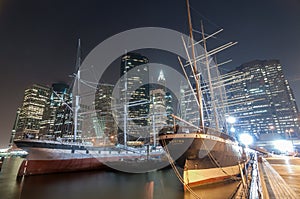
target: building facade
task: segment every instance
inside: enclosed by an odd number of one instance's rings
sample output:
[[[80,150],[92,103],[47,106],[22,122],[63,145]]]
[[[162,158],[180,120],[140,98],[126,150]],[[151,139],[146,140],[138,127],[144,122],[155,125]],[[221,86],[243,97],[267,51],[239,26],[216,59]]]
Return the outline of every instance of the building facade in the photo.
[[[51,118],[53,125],[52,129],[53,127],[53,133],[54,137],[72,137],[73,135],[73,116],[72,99],[72,95],[69,90],[69,85],[68,85],[64,83],[56,83],[52,85],[52,87],[53,91],[50,99],[51,103],[50,105],[51,111],[50,119]]]
[[[149,111],[149,100],[150,102],[149,93],[149,69],[147,63],[149,62],[148,58],[137,53],[128,53],[123,55],[121,59],[120,76],[121,76],[120,85],[120,98],[119,102],[120,106],[120,111],[124,113],[119,115],[127,115],[124,117],[119,118],[119,125],[126,128],[127,135],[129,136],[127,140],[135,140],[141,137],[147,137],[146,134],[141,136],[141,128],[148,128],[149,121],[148,117]],[[120,136],[119,137],[119,143],[124,143],[122,136],[124,129],[119,129]],[[146,130],[142,132],[150,132]],[[125,108],[122,107],[125,106]]]
[[[50,100],[51,90],[49,87],[36,84],[35,84],[25,90],[24,95],[22,106],[17,114],[18,115],[15,129],[16,133],[15,138],[34,137],[38,138],[37,137],[39,136],[40,127],[40,123],[43,119],[43,116],[46,110],[49,108],[50,104]]]
[[[166,89],[166,80],[164,76],[163,71],[161,70],[158,77],[157,82],[159,84],[155,84],[151,85],[150,92],[150,115],[149,120],[150,126],[151,138],[150,142],[155,146],[157,145],[158,141],[158,134],[161,129],[163,129],[163,127],[167,125],[168,118],[167,116]]]
[[[230,115],[235,117],[237,120],[234,126],[236,134],[245,132],[253,134],[258,140],[267,138],[271,140],[274,136],[288,139],[298,137],[299,131],[298,110],[292,90],[282,71],[282,67],[279,60],[256,60],[242,65],[230,73],[241,72],[246,74],[245,81],[241,81],[237,80],[230,85],[227,89],[229,100],[239,99],[239,103],[230,107]]]
[[[117,124],[114,119],[112,109],[112,105],[114,100],[112,96],[114,85],[100,83],[97,87],[97,90],[95,96],[95,108],[97,112],[97,117],[98,119],[96,125],[94,125],[96,130],[95,131],[95,135],[98,139],[99,137],[99,142],[104,142],[109,141],[115,143],[116,143],[117,139]]]

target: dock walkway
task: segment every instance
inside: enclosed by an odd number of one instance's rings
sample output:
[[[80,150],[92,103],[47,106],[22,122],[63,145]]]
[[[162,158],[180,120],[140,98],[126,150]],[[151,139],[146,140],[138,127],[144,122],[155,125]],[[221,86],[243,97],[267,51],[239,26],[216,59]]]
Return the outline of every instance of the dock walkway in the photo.
[[[264,198],[279,199],[295,199],[300,198],[297,195],[289,186],[283,179],[275,170],[269,163],[268,161],[263,158],[262,158],[260,163],[259,164],[260,176],[262,183],[263,194]]]

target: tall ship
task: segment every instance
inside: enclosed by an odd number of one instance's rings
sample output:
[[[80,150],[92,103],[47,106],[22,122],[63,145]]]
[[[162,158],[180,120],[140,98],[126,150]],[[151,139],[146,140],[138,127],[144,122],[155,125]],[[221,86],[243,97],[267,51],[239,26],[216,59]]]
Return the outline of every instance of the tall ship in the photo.
[[[210,35],[204,33],[203,23],[201,21],[201,41],[197,42],[194,41],[189,1],[186,0],[188,14],[189,30],[189,41],[182,41],[185,48],[188,59],[185,64],[178,56],[179,61],[188,83],[188,89],[186,96],[190,96],[190,99],[185,99],[185,105],[180,116],[173,115],[174,121],[174,126],[161,129],[159,136],[159,141],[168,155],[168,157],[185,189],[196,186],[213,183],[221,182],[228,179],[236,179],[236,176],[240,175],[246,158],[243,149],[231,134],[230,136],[227,130],[229,128],[225,119],[229,116],[226,110],[226,97],[224,83],[218,70],[218,65],[209,57],[235,44],[235,42],[230,42],[215,49],[207,51],[206,39],[213,37],[222,30],[216,32]],[[201,42],[202,52],[198,49]],[[182,173],[179,172],[178,167],[183,169]],[[196,52],[202,53],[196,56]]]
[[[70,111],[74,121],[71,121],[71,133],[64,137],[60,137],[44,139],[43,137],[29,136],[23,139],[14,139],[14,145],[28,152],[28,154],[19,167],[18,176],[23,176],[43,174],[70,172],[78,171],[91,170],[113,169],[121,171],[137,173],[155,169],[159,165],[164,166],[167,161],[163,163],[159,160],[164,150],[151,150],[146,146],[136,146],[139,142],[126,142],[122,145],[116,144],[116,135],[106,134],[103,129],[107,128],[105,122],[101,121],[98,116],[96,110],[92,111],[80,103],[83,97],[80,91],[83,81],[80,77],[80,39],[79,41],[76,68],[77,72],[74,75],[74,81],[72,85],[72,94],[73,96],[72,103],[63,101],[64,107]],[[111,128],[109,131],[113,133],[116,129]],[[124,137],[127,136],[125,130]],[[95,82],[93,86],[97,85]]]
[[[46,131],[45,136],[38,136],[24,133],[24,138],[14,139],[14,145],[28,152],[28,154],[21,164],[18,172],[18,176],[22,176],[42,174],[67,172],[76,171],[108,168],[104,163],[107,159],[101,152],[102,151],[113,150],[113,145],[95,146],[92,144],[91,139],[82,139],[78,134],[79,103],[80,97],[76,95],[72,102],[70,97],[66,100],[53,89],[52,93],[54,94],[57,101],[62,105],[57,110],[63,119],[68,121],[68,125],[63,125],[62,129],[68,129],[68,131],[64,137],[62,132],[61,136],[49,137]],[[78,45],[76,63],[76,72],[74,75],[74,79],[71,88],[79,81],[80,67],[81,62],[80,53],[80,40],[78,40]],[[72,96],[72,89],[68,89],[66,96]],[[110,157],[110,160],[114,160],[117,158]]]

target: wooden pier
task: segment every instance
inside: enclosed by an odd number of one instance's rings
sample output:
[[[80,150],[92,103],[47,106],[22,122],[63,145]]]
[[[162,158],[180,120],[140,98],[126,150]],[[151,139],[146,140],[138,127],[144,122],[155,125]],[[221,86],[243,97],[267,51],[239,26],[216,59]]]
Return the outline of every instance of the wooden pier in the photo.
[[[282,177],[272,166],[268,161],[268,160],[264,158],[256,153],[254,157],[248,161],[246,168],[246,175],[242,175],[243,179],[238,190],[234,198],[237,199],[295,199],[299,198],[299,193],[296,193],[291,187]],[[290,165],[281,164],[282,167],[286,167],[288,171],[289,170]],[[290,158],[282,156],[278,159]],[[296,179],[295,182],[291,183],[295,184],[299,183]],[[287,172],[286,175],[290,175]]]
[[[297,198],[297,195],[277,172],[269,163],[266,159],[262,158],[261,159],[260,163],[259,161],[259,166],[261,178],[263,180],[261,180],[263,187],[264,198],[279,199],[285,198],[286,199],[296,199],[300,197],[298,196]],[[298,183],[300,182],[296,182],[294,183]]]

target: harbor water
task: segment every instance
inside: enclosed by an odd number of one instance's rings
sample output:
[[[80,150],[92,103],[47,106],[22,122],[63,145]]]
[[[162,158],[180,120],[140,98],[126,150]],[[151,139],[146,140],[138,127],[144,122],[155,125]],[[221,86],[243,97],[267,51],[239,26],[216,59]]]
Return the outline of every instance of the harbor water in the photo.
[[[113,199],[127,199],[131,198],[138,199],[151,198],[153,195],[153,199],[191,199],[196,198],[188,192],[184,192],[183,187],[171,167],[157,171],[149,172],[140,174],[136,174],[112,171],[94,171],[58,174],[30,176],[24,178],[16,181],[16,175],[19,165],[22,160],[21,158],[6,158],[4,162],[0,176],[0,198],[11,199],[64,199],[68,198],[77,199],[104,199],[108,198]],[[194,192],[201,198],[216,199],[231,198],[240,182],[234,181],[228,181],[223,183],[193,188]]]

